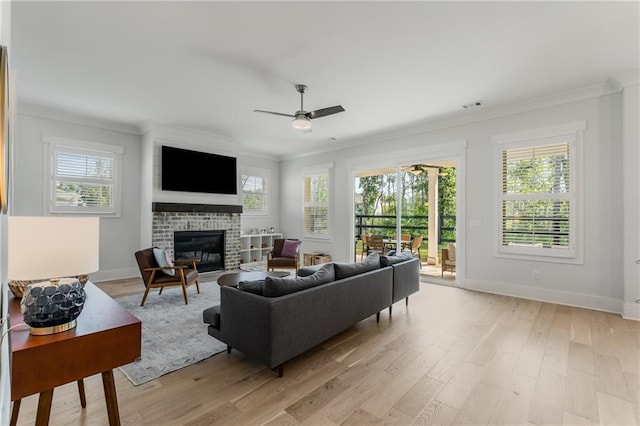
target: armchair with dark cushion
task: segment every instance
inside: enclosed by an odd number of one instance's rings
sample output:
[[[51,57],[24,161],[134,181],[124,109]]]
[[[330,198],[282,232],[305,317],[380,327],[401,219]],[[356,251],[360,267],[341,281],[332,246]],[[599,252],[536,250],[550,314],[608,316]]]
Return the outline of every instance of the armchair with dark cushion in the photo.
[[[299,249],[300,241],[293,239],[275,239],[274,242],[273,250],[268,253],[267,262],[267,270],[271,270],[284,268],[295,269],[296,275],[299,268]]]
[[[164,287],[171,286],[182,286],[182,288],[185,304],[188,304],[186,289],[189,285],[195,283],[198,294],[199,292],[199,276],[196,267],[196,259],[177,260],[173,266],[159,266],[153,252],[153,248],[148,248],[136,252],[135,255],[142,278],[146,288],[142,299],[141,306],[143,306],[147,297],[148,293],[151,288],[160,288],[160,295]],[[175,271],[174,276],[167,275],[163,270],[171,270]]]

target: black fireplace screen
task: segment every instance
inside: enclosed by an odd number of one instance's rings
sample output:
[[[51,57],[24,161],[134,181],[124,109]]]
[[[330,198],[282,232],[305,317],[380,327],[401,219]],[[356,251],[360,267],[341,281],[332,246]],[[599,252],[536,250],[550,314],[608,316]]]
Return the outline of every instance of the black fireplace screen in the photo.
[[[211,231],[183,231],[174,233],[174,257],[176,260],[183,259],[198,259],[197,268],[199,272],[205,272],[219,270],[224,270],[224,262],[225,230],[213,230]]]

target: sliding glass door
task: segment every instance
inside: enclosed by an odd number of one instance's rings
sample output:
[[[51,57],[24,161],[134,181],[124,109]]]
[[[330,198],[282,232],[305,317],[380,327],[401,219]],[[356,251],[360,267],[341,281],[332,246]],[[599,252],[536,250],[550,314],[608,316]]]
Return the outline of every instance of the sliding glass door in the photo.
[[[450,243],[455,243],[455,191],[456,185],[454,161],[443,161],[429,164],[417,164],[395,167],[356,171],[354,186],[355,200],[355,233],[355,255],[358,260],[373,251],[388,252],[392,250],[399,251],[411,251],[415,257],[420,257],[423,266],[432,265],[426,272],[433,275],[442,276],[439,266],[441,249]],[[383,241],[383,247],[379,246],[380,236]]]

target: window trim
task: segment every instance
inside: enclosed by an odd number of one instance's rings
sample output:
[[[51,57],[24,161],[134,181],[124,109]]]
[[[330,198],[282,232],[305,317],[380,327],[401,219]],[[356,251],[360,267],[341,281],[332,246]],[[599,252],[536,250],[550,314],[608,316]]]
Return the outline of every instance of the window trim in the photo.
[[[110,217],[121,217],[122,194],[121,183],[122,156],[124,152],[124,148],[120,146],[54,136],[44,135],[43,139],[45,164],[44,183],[44,209],[46,213],[53,214],[86,215]],[[113,180],[113,206],[109,208],[100,207],[70,206],[55,206],[55,153],[66,149],[70,152],[91,154],[104,153],[112,156],[114,161]]]
[[[550,126],[502,134],[492,135],[491,140],[493,147],[493,174],[494,198],[493,205],[494,212],[493,253],[494,257],[558,263],[583,264],[583,243],[584,239],[583,214],[583,141],[583,133],[586,128],[586,121],[577,121]],[[569,218],[569,249],[562,251],[556,249],[541,247],[511,247],[502,245],[502,204],[503,200],[502,187],[502,154],[505,149],[531,147],[537,145],[549,145],[560,142],[568,142],[570,148],[569,169],[570,190],[566,196],[571,206]]]
[[[272,192],[271,189],[272,182],[271,181],[271,169],[248,167],[242,167],[240,171],[240,200],[243,207],[243,215],[250,216],[266,216],[270,215],[271,201]],[[244,192],[242,186],[242,177],[244,175],[260,177],[266,181],[266,190],[264,194],[266,198],[266,202],[265,209],[261,211],[246,211],[244,208]]]
[[[325,163],[307,167],[303,170],[302,187],[302,227],[304,240],[314,240],[329,241],[333,240],[333,204],[332,202],[334,189],[333,186],[333,171],[334,165],[332,161],[331,163]],[[305,215],[304,211],[307,206],[307,202],[305,200],[305,182],[306,178],[316,175],[321,175],[323,174],[327,176],[328,195],[327,198],[327,234],[313,234],[308,232],[305,223]]]

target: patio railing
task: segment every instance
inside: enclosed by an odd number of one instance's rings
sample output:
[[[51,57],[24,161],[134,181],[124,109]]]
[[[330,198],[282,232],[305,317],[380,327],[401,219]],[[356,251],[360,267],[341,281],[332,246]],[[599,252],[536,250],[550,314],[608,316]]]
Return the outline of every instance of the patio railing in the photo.
[[[396,216],[386,215],[355,215],[355,237],[359,240],[361,233],[366,233],[382,235],[388,237],[393,237],[396,231]],[[402,216],[401,228],[403,233],[409,233],[413,236],[423,236],[423,241],[428,240],[428,216],[424,215],[418,216]],[[439,215],[438,240],[438,244],[442,243],[455,242],[455,237],[456,217],[451,215]]]

